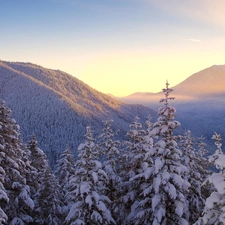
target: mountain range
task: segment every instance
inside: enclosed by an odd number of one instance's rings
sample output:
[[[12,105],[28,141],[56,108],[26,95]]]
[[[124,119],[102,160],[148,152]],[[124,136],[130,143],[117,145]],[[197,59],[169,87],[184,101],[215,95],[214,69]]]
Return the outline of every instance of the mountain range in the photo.
[[[124,138],[130,124],[138,116],[143,124],[150,114],[154,122],[157,117],[157,110],[160,105],[159,100],[164,96],[162,92],[156,93],[135,93],[124,98],[118,98],[104,94],[92,88],[78,79],[62,71],[49,69],[30,63],[0,61],[0,99],[5,101],[6,106],[9,106],[12,110],[12,116],[20,126],[20,131],[25,142],[27,142],[32,134],[35,134],[39,143],[39,147],[44,150],[48,157],[50,165],[54,166],[61,153],[68,146],[76,156],[79,144],[83,141],[87,126],[91,126],[95,137],[102,132],[102,121],[110,118],[113,120],[112,127],[115,130],[120,130],[119,138]],[[175,97],[175,101],[170,104],[175,107],[177,111],[177,119],[182,125],[180,131],[191,130],[194,137],[204,136],[209,146],[209,151],[212,152],[215,148],[211,139],[214,132],[220,133],[225,140],[225,65],[213,66],[194,74],[176,86],[172,87],[173,91],[170,95]]]
[[[148,107],[138,104],[130,104],[121,102],[105,94],[99,92],[90,87],[78,79],[66,73],[59,70],[52,70],[30,63],[12,62],[0,61],[0,99],[5,101],[5,105],[11,108],[12,112],[12,116],[20,126],[20,131],[25,142],[27,142],[32,134],[36,135],[40,148],[45,151],[49,159],[49,163],[53,166],[61,153],[68,146],[75,155],[78,145],[83,141],[87,126],[91,126],[95,136],[102,132],[102,121],[108,118],[113,120],[112,129],[119,129],[121,135],[125,135],[130,123],[133,122],[136,116],[145,120],[150,116],[156,117],[157,113]]]
[[[171,87],[174,90],[173,95],[176,99],[176,101],[181,102],[189,102],[194,100],[198,100],[202,101],[205,97],[207,99],[219,96],[225,95],[225,65],[214,65],[214,66],[207,68],[196,73],[190,76],[182,82],[175,86]],[[142,104],[156,103],[162,94],[162,92],[155,93],[149,92],[137,92],[125,97],[117,98],[122,101],[132,103],[144,103]]]
[[[170,103],[177,109],[177,119],[186,130],[191,130],[194,136],[204,136],[209,146],[209,151],[214,151],[214,144],[211,138],[214,132],[220,133],[225,141],[225,128],[224,130],[225,122],[225,65],[215,65],[198,72],[192,75],[178,85],[170,88],[174,89],[170,96],[175,97],[175,101]],[[144,93],[138,92],[123,98],[117,98],[121,101],[134,104],[137,103],[146,105],[155,110],[159,107],[159,101],[163,92],[155,93],[146,92]]]

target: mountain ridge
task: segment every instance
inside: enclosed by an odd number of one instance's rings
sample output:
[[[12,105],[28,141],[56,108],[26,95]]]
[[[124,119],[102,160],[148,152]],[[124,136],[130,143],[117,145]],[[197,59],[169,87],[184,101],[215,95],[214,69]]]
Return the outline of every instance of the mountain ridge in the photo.
[[[46,153],[50,160],[50,164],[54,165],[60,154],[68,146],[75,155],[78,146],[84,138],[86,126],[91,126],[95,135],[102,131],[102,121],[110,118],[113,120],[112,127],[121,130],[121,135],[124,135],[130,123],[134,121],[135,116],[146,119],[149,115],[156,116],[156,112],[145,106],[138,104],[133,105],[121,102],[88,86],[88,85],[76,78],[62,71],[49,69],[30,63],[12,62],[0,61],[0,99],[4,100],[8,106],[12,109],[12,117],[16,119],[21,128],[21,133],[25,141],[28,141],[29,137],[34,133],[37,137],[40,146]]]
[[[214,94],[218,94],[225,93],[225,85],[223,85],[225,81],[225,65],[214,65],[210,67],[193,74],[189,77],[179,84],[173,87],[174,90],[178,93],[195,96],[201,96]]]
[[[180,83],[170,88],[174,90],[172,94],[176,99],[176,101],[183,101],[187,102],[192,101],[198,101],[199,99],[212,97],[215,96],[225,95],[225,65],[214,65],[198,72],[193,74]],[[162,92],[153,93],[151,92],[137,92],[132,94],[125,97],[117,97],[117,99],[128,103],[137,103],[146,104],[156,104],[161,96],[162,96]]]
[[[214,132],[220,133],[222,137],[225,137],[225,129],[224,131],[225,118],[225,65],[215,65],[208,68],[202,70],[196,73],[189,77],[179,84],[172,87],[173,91],[170,96],[176,98],[170,104],[176,108],[177,115],[176,119],[180,122],[182,127],[186,130],[190,130],[195,137],[204,136],[212,154],[215,150],[214,144],[211,139]],[[159,101],[162,95],[162,92],[152,94],[148,95],[139,93],[138,96],[133,95],[132,97],[122,98],[122,101],[135,104],[136,103],[140,103],[150,107],[156,110],[160,106]],[[225,138],[223,138],[223,146],[225,143]]]

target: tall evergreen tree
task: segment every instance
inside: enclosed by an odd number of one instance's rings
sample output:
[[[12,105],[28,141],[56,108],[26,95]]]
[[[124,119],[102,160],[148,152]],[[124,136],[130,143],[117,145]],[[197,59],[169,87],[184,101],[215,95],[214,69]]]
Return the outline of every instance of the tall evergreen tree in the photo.
[[[176,129],[180,124],[179,122],[174,120],[176,111],[175,108],[169,105],[169,101],[175,99],[169,96],[172,91],[169,86],[167,81],[166,86],[163,90],[165,97],[159,101],[165,105],[160,107],[158,111],[158,120],[154,123],[152,133],[158,137],[157,141],[154,146],[153,151],[155,155],[154,160],[154,171],[153,186],[152,209],[153,211],[151,219],[153,225],[164,225],[168,224],[173,225],[181,225],[188,224],[188,222],[185,218],[184,211],[186,207],[186,200],[184,195],[190,185],[183,178],[183,176],[187,170],[185,166],[182,165],[181,160],[181,152],[178,147],[176,140],[173,134],[174,129]]]
[[[198,138],[198,154],[200,157],[204,157],[208,152],[207,148],[206,150],[207,144],[205,142],[205,138],[202,136]],[[208,162],[207,163],[208,165]]]
[[[29,153],[29,157],[30,179],[27,179],[27,182],[29,182],[30,189],[32,198],[34,201],[35,205],[32,214],[34,221],[37,221],[39,216],[37,212],[37,208],[39,208],[38,202],[37,199],[37,193],[43,180],[43,178],[45,174],[46,169],[48,169],[48,164],[47,157],[43,151],[38,147],[38,143],[36,139],[36,136],[33,134],[27,144],[27,150]]]
[[[102,164],[97,160],[98,156],[98,146],[95,144],[90,127],[87,127],[87,131],[85,137],[85,142],[79,146],[78,150],[79,152],[78,159],[75,164],[75,173],[70,182],[71,189],[70,196],[71,196],[70,201],[73,202],[69,212],[66,218],[66,224],[82,225],[86,225],[115,224],[115,222],[108,207],[111,201],[105,194],[105,187],[108,180],[107,174],[102,170]]]
[[[211,194],[206,200],[205,207],[203,212],[203,216],[199,218],[195,225],[218,225],[225,224],[225,155],[223,154],[221,141],[222,141],[220,134],[215,133],[212,138],[213,139],[215,140],[215,144],[217,147],[215,154],[210,157],[210,161],[212,161],[217,169],[219,170],[218,172],[214,172],[206,181],[206,182],[210,182],[214,187],[215,189]]]
[[[27,145],[27,147],[30,152],[30,158],[31,164],[37,171],[37,173],[40,173],[45,171],[48,167],[48,162],[46,154],[38,147],[38,142],[35,135],[33,134],[30,139],[30,140]]]
[[[136,199],[131,208],[131,212],[129,216],[129,223],[127,224],[133,224],[138,225],[147,224],[145,225],[151,224],[152,207],[152,187],[154,171],[153,162],[154,157],[153,146],[153,136],[151,132],[152,130],[152,126],[151,119],[150,116],[146,122],[147,128],[145,131],[144,137],[142,141],[141,142],[142,150],[137,154],[143,153],[144,158],[142,158],[141,163],[142,171],[139,170],[140,173],[137,173],[134,177],[130,179],[130,182],[132,182],[136,183],[136,187],[138,195],[137,195]]]
[[[185,180],[189,182],[191,185],[188,192],[185,195],[188,205],[188,210],[184,210],[186,211],[186,216],[190,224],[192,224],[197,221],[203,210],[205,202],[205,200],[202,196],[201,190],[202,190],[201,186],[204,180],[205,176],[199,172],[202,172],[207,173],[203,169],[199,163],[199,157],[198,157],[196,149],[194,147],[194,139],[191,135],[191,131],[188,130],[182,138],[181,143],[181,149],[183,153],[182,160],[183,166],[184,164],[187,168],[187,172],[185,174]]]
[[[141,123],[139,123],[139,119],[140,118],[136,117],[134,122],[130,123],[129,129],[126,135],[128,140],[123,143],[125,147],[121,156],[120,161],[120,175],[123,179],[123,186],[121,192],[121,196],[120,200],[121,202],[120,206],[121,220],[125,223],[131,223],[135,213],[133,213],[132,207],[136,202],[137,197],[140,192],[139,188],[139,184],[136,180],[132,180],[136,175],[143,172],[142,164],[145,156],[145,150],[143,149],[143,145],[145,132],[143,128]]]
[[[56,169],[55,174],[58,180],[61,191],[61,195],[62,199],[61,200],[63,204],[63,212],[66,216],[70,207],[68,203],[69,203],[68,199],[69,187],[69,182],[72,176],[74,175],[75,171],[74,167],[75,165],[75,160],[73,155],[69,148],[67,147],[63,153],[61,155],[59,160],[58,160]]]
[[[110,209],[112,215],[118,214],[117,210],[118,208],[118,202],[119,192],[121,188],[121,178],[118,173],[118,159],[120,155],[120,148],[121,144],[119,140],[114,140],[116,135],[117,135],[118,131],[114,132],[111,127],[111,123],[112,121],[111,119],[107,119],[107,120],[103,122],[104,127],[103,128],[103,133],[99,136],[100,158],[103,160],[102,165],[102,169],[107,175],[108,179],[108,183],[106,183],[106,190],[105,194],[112,202]]]
[[[202,136],[198,138],[198,142],[197,144],[198,148],[197,155],[197,161],[199,172],[201,176],[202,181],[204,181],[212,174],[212,170],[210,170],[210,167],[214,166],[212,162],[209,162],[207,155],[208,151],[207,149],[207,145],[204,140],[206,139]],[[212,186],[213,185],[208,182],[204,182],[204,185],[201,186],[201,191],[203,199],[205,200],[209,197],[211,193],[213,188]]]
[[[10,118],[11,110],[5,106],[3,102],[0,106],[0,150],[2,158],[1,159],[1,166],[5,172],[2,171],[4,175],[4,185],[9,201],[6,205],[4,210],[8,217],[8,222],[10,225],[19,224],[25,224],[33,221],[33,218],[31,216],[31,212],[34,207],[34,203],[30,196],[30,188],[26,182],[26,174],[27,165],[25,161],[23,161],[26,157],[25,147],[22,142],[20,134],[19,127],[16,123],[15,120]]]
[[[4,185],[4,183],[5,175],[6,175],[4,170],[0,165],[0,224],[7,224],[8,217],[7,216],[4,211],[6,205],[9,201],[9,199],[6,192]],[[1,150],[0,153],[0,160],[1,158],[0,162],[1,164],[1,161],[4,156],[3,152]],[[0,150],[2,147],[3,146],[0,146]]]
[[[37,224],[42,225],[56,225],[63,224],[63,217],[61,205],[60,188],[57,180],[53,174],[50,168],[48,168],[44,171],[44,175],[41,180],[41,184],[36,194],[37,207],[36,212],[38,215],[35,221]]]
[[[58,179],[60,187],[61,185],[64,189],[68,189],[69,182],[70,178],[74,173],[75,159],[72,153],[68,147],[63,152],[60,157],[60,158],[57,163],[57,167],[55,173],[55,174]]]
[[[137,116],[134,121],[135,122],[131,123],[129,131],[127,133],[128,141],[125,141],[125,148],[122,156],[120,160],[120,165],[121,175],[123,179],[123,183],[120,212],[121,214],[121,221],[123,221],[123,224],[142,224],[143,221],[142,214],[146,207],[149,207],[143,201],[145,195],[143,191],[152,182],[150,177],[152,174],[152,170],[151,170],[153,162],[152,157],[151,150],[153,142],[150,132],[151,128],[151,123],[149,119],[147,122],[147,131],[143,128],[141,123],[139,123],[139,119]],[[144,212],[147,213],[147,211]],[[148,215],[145,216],[148,217]]]

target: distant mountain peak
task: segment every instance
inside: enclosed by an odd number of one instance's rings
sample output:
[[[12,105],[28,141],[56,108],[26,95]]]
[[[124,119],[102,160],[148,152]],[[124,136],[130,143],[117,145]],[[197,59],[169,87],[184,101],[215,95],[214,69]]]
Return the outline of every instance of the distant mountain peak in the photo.
[[[172,88],[176,91],[174,92],[177,93],[184,95],[195,96],[199,96],[208,95],[206,96],[217,94],[221,94],[225,93],[225,65],[214,65],[210,67],[200,71],[192,75],[182,82],[174,87]]]
[[[174,90],[173,95],[176,99],[176,101],[195,101],[204,97],[213,97],[219,95],[225,95],[225,65],[214,65],[210,67],[202,70],[192,75],[179,84],[171,88]],[[162,92],[155,93],[147,92],[136,92],[126,97],[120,98],[122,101],[130,103],[139,103],[146,104],[157,103],[159,99],[163,96]]]

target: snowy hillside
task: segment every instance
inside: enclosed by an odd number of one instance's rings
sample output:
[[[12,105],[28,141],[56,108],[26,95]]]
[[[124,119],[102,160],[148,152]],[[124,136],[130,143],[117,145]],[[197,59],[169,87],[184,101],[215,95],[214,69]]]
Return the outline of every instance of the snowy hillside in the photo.
[[[79,144],[83,140],[86,126],[90,125],[94,127],[97,133],[102,127],[102,120],[109,117],[113,119],[115,128],[120,129],[122,134],[127,128],[130,122],[134,120],[135,116],[146,119],[150,113],[153,117],[157,114],[148,108],[140,105],[132,105],[123,103],[93,89],[76,78],[62,71],[47,69],[40,66],[29,63],[21,63],[0,61],[0,99],[5,101],[7,106],[11,108],[13,112],[12,116],[16,119],[17,123],[21,126],[21,131],[24,141],[27,141],[33,133],[36,135],[40,146],[47,154],[50,159],[50,163],[53,164],[60,154],[67,146],[75,153]]]

